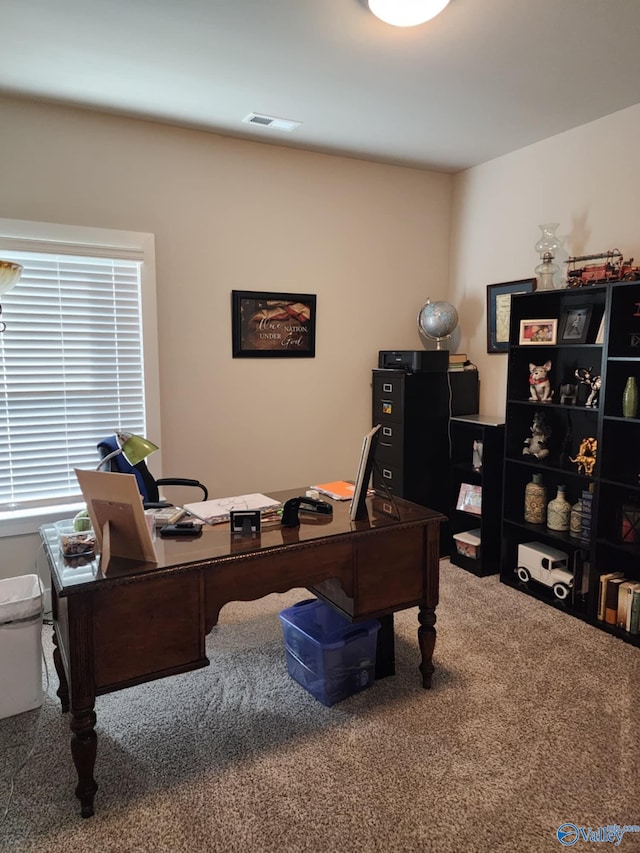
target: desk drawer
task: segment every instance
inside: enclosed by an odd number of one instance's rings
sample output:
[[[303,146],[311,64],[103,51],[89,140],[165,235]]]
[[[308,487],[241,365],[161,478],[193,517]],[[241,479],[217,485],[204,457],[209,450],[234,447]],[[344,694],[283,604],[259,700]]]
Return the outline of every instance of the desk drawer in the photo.
[[[93,599],[95,685],[97,692],[109,688],[191,669],[207,663],[204,646],[204,617],[200,591],[200,580],[198,572],[186,572],[179,575],[117,586],[95,592]]]

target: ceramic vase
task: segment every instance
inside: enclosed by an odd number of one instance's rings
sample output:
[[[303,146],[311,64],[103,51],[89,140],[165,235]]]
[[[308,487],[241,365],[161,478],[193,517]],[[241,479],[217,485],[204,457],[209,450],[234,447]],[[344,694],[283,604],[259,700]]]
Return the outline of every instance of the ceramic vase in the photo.
[[[581,539],[582,529],[582,500],[580,499],[571,507],[570,518],[570,525],[569,532],[571,537]]]
[[[536,524],[544,524],[546,519],[547,503],[547,491],[546,487],[543,483],[541,474],[534,473],[532,479],[525,487],[524,512],[524,520],[529,523]]]
[[[560,532],[564,532],[569,531],[570,527],[571,504],[566,500],[565,493],[565,485],[559,485],[557,491],[557,496],[549,502],[547,509],[547,527],[552,530]]]
[[[625,418],[635,418],[638,411],[638,391],[635,377],[629,376],[626,382],[623,393],[622,402],[622,413]]]

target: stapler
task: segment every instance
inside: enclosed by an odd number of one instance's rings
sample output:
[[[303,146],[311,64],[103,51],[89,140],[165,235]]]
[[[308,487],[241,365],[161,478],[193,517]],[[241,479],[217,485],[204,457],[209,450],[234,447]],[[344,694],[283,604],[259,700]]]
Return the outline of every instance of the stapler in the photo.
[[[333,512],[333,507],[328,502],[305,496],[300,496],[286,501],[283,508],[282,521],[282,525],[288,527],[297,527],[300,523],[298,515],[299,511],[325,515],[331,515]]]

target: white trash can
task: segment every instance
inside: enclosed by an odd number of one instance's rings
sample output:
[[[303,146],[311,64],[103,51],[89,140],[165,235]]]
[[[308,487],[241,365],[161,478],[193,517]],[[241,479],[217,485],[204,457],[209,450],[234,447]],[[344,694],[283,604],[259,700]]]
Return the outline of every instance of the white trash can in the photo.
[[[8,717],[40,707],[43,701],[42,676],[42,654],[41,641],[43,606],[43,599],[38,575],[30,574],[14,578],[0,579],[0,718]]]

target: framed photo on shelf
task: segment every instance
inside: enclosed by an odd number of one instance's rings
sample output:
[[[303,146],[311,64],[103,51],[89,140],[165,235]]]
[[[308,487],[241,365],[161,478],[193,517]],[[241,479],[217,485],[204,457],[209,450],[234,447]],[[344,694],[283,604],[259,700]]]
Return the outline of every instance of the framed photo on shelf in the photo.
[[[514,294],[523,293],[530,293],[535,290],[536,278],[487,285],[487,353],[494,353],[507,352],[509,343],[511,304],[511,298]]]
[[[560,343],[564,344],[577,343],[581,344],[586,342],[592,310],[592,305],[584,305],[580,306],[572,306],[564,311],[561,318],[560,329]]]
[[[457,510],[481,516],[482,494],[482,486],[465,483],[461,483],[456,508]]]
[[[598,330],[595,341],[596,344],[604,344],[604,333],[605,317],[603,313]]]
[[[520,321],[519,342],[520,345],[555,345],[557,342],[557,333],[558,323],[557,319],[528,319]]]
[[[315,358],[316,295],[306,294],[245,291],[232,291],[232,357],[284,358],[299,357]]]

